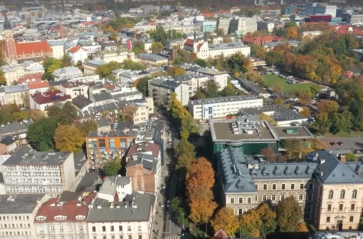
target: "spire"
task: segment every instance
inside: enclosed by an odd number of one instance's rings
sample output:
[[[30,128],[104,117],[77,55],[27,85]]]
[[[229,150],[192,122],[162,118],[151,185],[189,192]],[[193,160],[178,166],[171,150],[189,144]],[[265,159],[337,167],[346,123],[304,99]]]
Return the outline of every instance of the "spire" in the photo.
[[[194,41],[196,41],[196,32],[194,32]]]
[[[11,25],[7,17],[7,16],[6,12],[3,12],[4,16],[5,14],[4,26],[4,30],[11,30],[11,28],[12,30]]]

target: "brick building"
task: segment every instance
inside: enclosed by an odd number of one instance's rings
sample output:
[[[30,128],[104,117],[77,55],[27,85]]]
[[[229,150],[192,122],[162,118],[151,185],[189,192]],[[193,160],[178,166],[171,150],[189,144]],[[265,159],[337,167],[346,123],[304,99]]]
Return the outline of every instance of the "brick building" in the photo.
[[[274,42],[278,42],[283,40],[283,38],[278,36],[267,35],[269,36],[253,37],[244,37],[242,40],[243,43],[246,44],[253,44],[261,46],[268,43]]]

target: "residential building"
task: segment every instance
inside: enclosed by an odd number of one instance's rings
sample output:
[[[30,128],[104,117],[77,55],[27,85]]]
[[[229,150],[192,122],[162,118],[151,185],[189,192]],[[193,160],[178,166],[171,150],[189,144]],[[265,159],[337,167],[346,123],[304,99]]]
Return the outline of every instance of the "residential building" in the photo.
[[[43,73],[35,73],[33,74],[28,74],[21,77],[17,79],[17,83],[20,84],[27,84],[33,82],[31,83],[43,81],[42,80]]]
[[[264,49],[265,47],[266,51],[268,51],[275,48],[277,45],[281,45],[286,44],[290,47],[293,46],[297,46],[301,44],[301,41],[292,40],[290,41],[284,41],[272,42],[264,44],[263,47]]]
[[[0,155],[7,154],[11,154],[15,149],[21,145],[21,140],[18,139],[18,137],[12,136],[6,136],[4,137],[0,137]]]
[[[109,92],[103,91],[99,92],[101,93],[93,93],[95,92],[90,93],[90,97],[89,98],[92,102],[93,106],[98,106],[108,104],[116,101]]]
[[[0,198],[0,237],[4,238],[15,239],[31,239],[40,238],[36,236],[36,231],[34,225],[34,221],[37,210],[40,205],[46,200],[46,196],[43,194],[38,193],[38,194],[9,195],[2,195]]]
[[[25,77],[27,75],[39,74],[43,75],[44,71],[44,69],[42,65],[36,62],[33,62],[29,61],[27,62],[22,63],[24,64],[12,65],[6,65],[1,67],[1,69],[4,73],[4,76],[6,80],[6,84],[9,86],[13,84],[13,82],[17,82],[19,78]]]
[[[53,91],[42,92],[36,93],[32,95],[30,95],[29,100],[30,98],[29,104],[31,109],[38,109],[44,111],[48,108],[56,103],[59,104],[63,104],[68,101],[72,100],[71,96],[64,93],[58,90],[51,90]]]
[[[176,94],[176,98],[180,101],[183,106],[187,105],[190,97],[189,92],[189,87],[187,84],[177,83],[168,79],[164,78],[155,78],[153,79],[148,81],[148,95],[153,97],[154,103],[157,105],[162,105],[168,107],[169,100],[172,94],[174,93]]]
[[[203,21],[202,24],[202,32],[215,32],[217,28],[217,21]]]
[[[336,5],[324,5],[317,3],[305,3],[305,14],[308,15],[330,15],[334,18],[336,17],[337,7]]]
[[[346,19],[347,17],[347,22],[354,25],[354,24],[358,24],[363,22],[363,14],[347,14]]]
[[[24,102],[25,98],[26,100],[28,96],[29,89],[28,85],[12,85],[8,86],[1,86],[0,89],[0,103],[3,105],[8,104],[12,104],[14,103],[21,107],[25,107]]]
[[[75,185],[79,185],[79,184],[84,177],[89,171],[88,162],[86,156],[83,152],[78,153],[74,158],[75,171],[76,175],[75,180]]]
[[[203,99],[189,101],[188,108],[189,112],[190,112],[194,119],[200,119],[202,120],[214,118],[220,118],[225,117],[229,115],[233,115],[238,114],[241,109],[246,108],[257,108],[263,106],[263,98],[258,96],[250,95],[245,96],[232,96],[215,98]]]
[[[156,194],[158,189],[161,185],[161,157],[160,150],[158,145],[150,142],[144,142],[131,145],[126,155],[126,176],[130,177],[132,181],[132,191],[136,192],[141,191],[149,193]]]
[[[283,40],[283,38],[278,36],[277,36],[267,35],[269,36],[251,37],[244,37],[242,40],[243,43],[246,44],[253,44],[257,45],[262,46],[268,43],[274,42],[278,42]]]
[[[60,85],[60,86],[59,90],[66,95],[69,95],[71,98],[72,99],[80,95],[85,97],[88,98],[89,96],[89,85],[82,82],[77,81],[75,82],[70,82]]]
[[[135,71],[122,69],[119,69],[112,71],[112,73],[119,82],[120,84],[124,86],[129,85],[133,85],[133,82],[137,80],[150,75],[147,71]]]
[[[76,67],[65,67],[58,69],[53,72],[54,80],[57,81],[65,79],[71,79],[76,78],[84,76],[83,75],[82,71]]]
[[[91,106],[92,108],[92,101],[91,101],[86,97],[82,95],[79,95],[72,99],[72,103],[78,110],[83,112],[84,111],[88,111]]]
[[[84,60],[88,58],[88,53],[87,49],[85,49],[80,46],[75,46],[67,51],[72,60],[73,64],[77,64],[79,62],[84,62]]]
[[[99,59],[94,59],[96,60],[90,60],[83,63],[84,74],[96,74],[96,71],[98,67],[103,65],[108,64],[104,61]]]
[[[58,59],[62,59],[64,55],[65,51],[65,47],[66,41],[62,39],[60,40],[48,40],[48,43],[49,45],[52,49],[53,53],[53,57]]]
[[[218,27],[219,30],[223,30],[224,35],[229,33],[230,31],[229,32],[230,23],[231,19],[229,18],[223,18],[219,17],[217,21]]]
[[[257,23],[257,30],[259,31],[264,30],[268,32],[268,33],[272,33],[273,29],[274,29],[276,24],[275,23],[275,22],[259,21]]]
[[[242,31],[246,33],[249,32],[253,32],[257,31],[257,19],[253,17],[238,17],[230,20],[229,32],[227,33],[233,33],[237,31]]]
[[[32,82],[28,83],[29,92],[27,93],[29,98],[29,95],[31,95],[35,93],[41,93],[49,91],[49,82],[47,81],[41,81],[39,82]]]
[[[118,158],[122,158],[131,144],[137,136],[137,132],[130,129],[132,125],[131,123],[125,123],[119,123],[113,126],[113,131],[101,131],[89,134],[86,138],[87,157],[90,168],[95,171],[102,167],[103,163],[109,160],[115,160]]]
[[[160,56],[156,54],[150,53],[144,53],[136,55],[134,60],[141,63],[148,64],[154,66],[167,65],[168,63],[168,59],[164,57]]]
[[[65,190],[74,190],[75,186],[75,174],[73,152],[42,152],[34,151],[29,145],[25,145],[18,148],[3,164],[3,170],[4,183],[7,194],[12,194],[47,193],[56,195]]]
[[[21,144],[25,144],[28,142],[26,141],[28,128],[33,122],[32,120],[25,120],[21,122],[12,123],[3,125],[0,126],[0,137],[3,138],[8,136],[17,137],[21,142]]]
[[[112,62],[110,61],[122,62],[125,60],[134,60],[134,56],[135,56],[133,52],[123,51],[117,52],[119,51],[105,51],[101,53],[102,59],[104,61],[107,63]]]
[[[229,76],[226,72],[222,72],[215,69],[203,68],[195,65],[191,66],[187,66],[183,66],[185,69],[187,73],[192,79],[193,82],[192,87],[194,93],[195,93],[194,89],[198,89],[203,86],[203,84],[209,80],[211,80],[215,81],[219,88],[221,90],[227,86]]]
[[[34,218],[34,225],[36,234],[36,238],[50,239],[55,238],[70,238],[89,239],[86,218],[91,204],[96,197],[96,193],[87,193],[79,194],[65,191],[58,197],[52,198],[42,204],[39,208]]]

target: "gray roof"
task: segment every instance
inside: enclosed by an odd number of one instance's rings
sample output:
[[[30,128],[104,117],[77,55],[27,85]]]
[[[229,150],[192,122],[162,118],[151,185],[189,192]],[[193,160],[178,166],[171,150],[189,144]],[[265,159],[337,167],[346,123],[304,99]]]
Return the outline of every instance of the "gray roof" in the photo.
[[[102,93],[94,94],[93,93],[93,97],[96,102],[102,101],[111,100],[113,99],[112,95],[108,92],[100,92]]]
[[[157,169],[158,160],[153,157],[155,156],[145,153],[140,153],[132,156],[136,158],[135,160],[129,160],[126,165],[126,168],[128,168],[135,165],[141,164],[143,167],[145,169],[154,173],[156,173]]]
[[[18,92],[29,91],[28,85],[13,85],[9,86],[5,86],[4,89],[5,93],[11,93]]]
[[[135,57],[142,59],[153,61],[163,61],[168,59],[166,58],[165,58],[156,54],[148,53],[141,53],[143,54],[139,54]]]
[[[28,131],[28,127],[34,122],[31,120],[27,121],[25,121],[16,123],[12,123],[0,126],[0,136],[15,135],[25,133]]]
[[[17,141],[18,139],[18,137],[11,136],[7,136],[3,138],[0,138],[0,144],[2,144],[8,146]]]
[[[114,195],[116,190],[117,185],[126,185],[130,183],[130,178],[128,177],[123,177],[120,175],[116,176],[108,177],[105,178],[103,183],[99,190],[99,193]]]
[[[173,91],[179,86],[182,84],[174,81],[169,80],[162,78],[154,78],[156,79],[149,80],[148,83],[154,85],[164,88],[169,89]]]
[[[76,97],[72,99],[72,104],[78,108],[78,109],[82,109],[91,104],[93,103],[87,98],[82,95],[77,95]]]
[[[85,152],[81,152],[77,154],[74,158],[74,164],[76,173],[82,169],[84,165],[85,164],[87,163],[86,156],[84,153]]]
[[[307,154],[307,161],[317,162],[318,164],[315,171],[317,177],[322,183],[327,184],[352,184],[363,183],[362,178],[358,175],[356,173],[349,164],[343,163],[338,159],[336,155],[324,149],[325,150],[320,150]]]
[[[154,202],[154,195],[148,194],[134,193],[131,198],[135,198],[131,201],[115,202],[112,209],[110,208],[110,204],[108,201],[97,198],[94,203],[94,207],[90,209],[87,218],[87,222],[104,222],[117,221],[115,222],[149,221],[150,215]]]
[[[269,112],[273,112],[273,114],[268,114],[271,118],[278,122],[280,121],[293,120],[307,119],[307,118],[292,110],[285,107],[281,105],[274,104],[272,105],[265,105],[261,107],[257,108],[244,108],[239,111],[243,114],[241,115],[247,115],[256,114],[258,115],[262,113]]]
[[[232,79],[238,80],[241,85],[248,91],[251,91],[256,94],[269,94],[268,92],[259,86],[252,82],[247,80],[248,79],[233,77],[232,75]]]
[[[214,103],[233,102],[241,101],[252,100],[263,99],[259,96],[251,95],[246,95],[244,96],[230,96],[213,98],[203,99],[189,101],[190,104],[195,105],[214,104]]]
[[[3,164],[4,165],[57,165],[62,163],[69,157],[72,152],[42,152],[34,151],[30,146],[26,145],[25,145],[18,148]]]
[[[19,214],[32,213],[35,209],[37,205],[39,200],[43,198],[44,194],[20,194],[16,195],[0,195],[0,214]]]
[[[88,65],[97,67],[103,65],[108,64],[103,60],[90,60],[86,62],[85,61],[84,65]]]

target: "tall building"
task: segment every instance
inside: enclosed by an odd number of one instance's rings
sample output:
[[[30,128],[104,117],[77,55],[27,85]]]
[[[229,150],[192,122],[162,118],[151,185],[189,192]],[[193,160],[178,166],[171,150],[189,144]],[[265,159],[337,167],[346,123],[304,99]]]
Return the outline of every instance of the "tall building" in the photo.
[[[10,23],[6,15],[5,16],[4,27],[4,31],[5,43],[3,49],[4,53],[3,55],[4,59],[7,64],[17,64],[17,60],[16,45],[15,41],[13,37],[12,28]]]
[[[75,169],[73,154],[72,152],[40,152],[32,150],[27,144],[17,149],[3,164],[3,173],[5,189],[7,194],[32,194],[47,193],[51,195],[57,195],[66,190],[74,190],[75,186]]]

